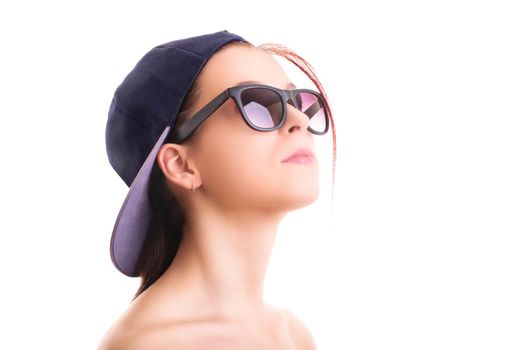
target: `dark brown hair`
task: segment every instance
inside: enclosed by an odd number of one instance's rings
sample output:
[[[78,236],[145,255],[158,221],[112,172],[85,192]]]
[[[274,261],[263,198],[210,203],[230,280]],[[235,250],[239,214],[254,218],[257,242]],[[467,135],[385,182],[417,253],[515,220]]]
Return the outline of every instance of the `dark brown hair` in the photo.
[[[148,288],[164,273],[171,263],[179,247],[183,234],[182,230],[185,220],[184,212],[179,202],[168,186],[165,178],[156,160],[153,166],[149,183],[149,199],[154,214],[149,227],[148,233],[137,264],[141,283],[133,298],[135,299]],[[294,52],[283,45],[270,43],[263,44],[256,47],[250,43],[234,41],[219,48],[218,52],[230,46],[237,45],[260,49],[266,52],[284,57],[302,70],[316,86],[327,103],[326,108],[331,126],[333,141],[333,157],[332,196],[335,177],[336,145],[336,138],[335,127],[327,96],[321,83],[317,77],[313,68],[308,62]],[[200,96],[201,90],[200,79],[197,77],[184,100],[174,126],[175,131],[182,122],[190,118],[192,114],[192,108]],[[173,137],[169,136],[164,143],[173,143]],[[175,134],[171,131],[170,135]]]

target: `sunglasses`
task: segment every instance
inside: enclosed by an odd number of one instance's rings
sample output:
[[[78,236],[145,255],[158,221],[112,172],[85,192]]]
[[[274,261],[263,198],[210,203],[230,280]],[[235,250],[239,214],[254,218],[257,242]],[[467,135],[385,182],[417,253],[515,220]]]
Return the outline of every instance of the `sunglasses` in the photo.
[[[309,117],[308,131],[317,135],[323,135],[327,133],[329,127],[325,101],[318,92],[308,89],[298,89],[286,90],[262,84],[246,84],[232,87],[226,89],[201,109],[192,117],[183,123],[175,133],[173,138],[175,143],[180,143],[190,136],[202,123],[230,97],[232,97],[244,120],[251,129],[264,132],[278,130],[284,123],[286,119],[287,104],[290,100],[293,106]]]

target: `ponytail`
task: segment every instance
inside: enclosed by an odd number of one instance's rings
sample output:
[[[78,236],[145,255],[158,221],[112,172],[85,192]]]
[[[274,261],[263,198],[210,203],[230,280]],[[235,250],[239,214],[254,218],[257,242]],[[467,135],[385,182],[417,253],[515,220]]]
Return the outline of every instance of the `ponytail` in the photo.
[[[159,278],[169,266],[177,251],[182,238],[182,229],[184,222],[184,217],[182,209],[177,200],[166,184],[166,179],[156,161],[152,169],[149,185],[149,199],[153,215],[150,224],[147,236],[138,261],[139,276],[141,277],[141,283],[139,288],[133,298],[133,301],[136,298]]]

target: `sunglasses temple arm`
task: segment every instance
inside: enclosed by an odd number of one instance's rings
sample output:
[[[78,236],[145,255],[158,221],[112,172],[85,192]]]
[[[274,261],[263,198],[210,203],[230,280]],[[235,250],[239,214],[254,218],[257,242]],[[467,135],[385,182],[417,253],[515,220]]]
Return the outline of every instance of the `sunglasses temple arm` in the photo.
[[[320,104],[318,102],[313,104],[307,109],[303,113],[309,116],[312,116],[316,114],[321,108]]]
[[[211,101],[200,110],[192,117],[182,124],[175,134],[175,139],[177,143],[180,142],[188,137],[214,112],[229,98],[229,93],[227,89]]]

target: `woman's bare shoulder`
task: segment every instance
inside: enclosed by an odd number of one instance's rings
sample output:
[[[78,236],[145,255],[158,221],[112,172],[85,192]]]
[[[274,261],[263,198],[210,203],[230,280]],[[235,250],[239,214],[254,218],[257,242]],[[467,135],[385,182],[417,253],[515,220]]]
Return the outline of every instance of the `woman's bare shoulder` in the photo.
[[[312,334],[303,321],[302,321],[295,315],[290,311],[283,308],[276,309],[279,311],[286,321],[290,335],[293,339],[294,343],[298,349],[311,350],[316,350],[316,344]]]
[[[168,338],[168,333],[161,335],[159,331],[154,329],[148,329],[146,330],[140,330],[132,332],[121,331],[119,332],[111,332],[106,335],[101,342],[97,350],[125,350],[166,349],[174,350],[177,349],[184,349],[186,348],[182,342],[182,339],[178,339],[176,335],[171,333]]]
[[[248,332],[241,325],[224,321],[207,315],[191,313],[159,312],[160,307],[150,308],[147,303],[138,302],[131,304],[129,308],[108,330],[102,339],[97,350],[143,350],[156,349],[160,350],[193,349],[238,349],[246,348],[246,344],[253,344],[252,350],[256,344],[264,344],[265,340],[259,338],[255,335]],[[285,309],[269,307],[277,329],[285,329],[298,349],[316,349],[312,337],[305,325],[292,313]],[[256,348],[266,348],[262,345]],[[180,306],[174,309],[181,310]]]
[[[231,345],[235,343],[238,339],[236,330],[213,321],[174,321],[161,324],[151,325],[147,327],[135,327],[131,328],[122,324],[117,323],[111,327],[103,338],[97,350],[147,350],[151,349],[162,350],[173,350],[182,349],[186,350],[217,349],[231,349]]]

